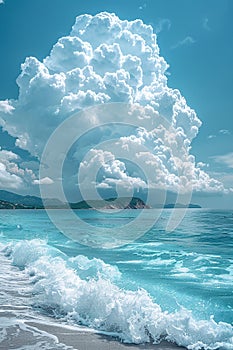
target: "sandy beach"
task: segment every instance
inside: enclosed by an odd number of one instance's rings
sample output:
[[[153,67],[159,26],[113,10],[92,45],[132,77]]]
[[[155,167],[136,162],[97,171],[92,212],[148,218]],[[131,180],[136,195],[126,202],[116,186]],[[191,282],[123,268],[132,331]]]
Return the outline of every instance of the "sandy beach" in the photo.
[[[150,350],[164,350],[185,349],[164,341],[157,345],[151,344],[133,345],[135,344],[125,344],[113,337],[90,331],[83,329],[61,324],[49,324],[43,323],[34,319],[30,320],[18,319],[14,318],[10,312],[5,311],[0,313],[0,333],[2,336],[2,340],[0,344],[0,349],[3,350],[17,349],[24,350],[39,350],[43,349],[50,350],[62,349],[71,350],[139,350],[143,349]]]

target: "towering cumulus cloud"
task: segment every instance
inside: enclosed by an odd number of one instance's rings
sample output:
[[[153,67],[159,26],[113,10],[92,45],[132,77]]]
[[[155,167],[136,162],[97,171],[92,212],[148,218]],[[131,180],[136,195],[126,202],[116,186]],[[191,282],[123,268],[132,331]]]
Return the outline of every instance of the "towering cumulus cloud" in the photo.
[[[178,178],[176,167],[178,163],[173,161],[174,155],[182,161],[182,152],[189,153],[191,142],[197,134],[201,123],[196,114],[188,105],[178,90],[169,88],[167,82],[166,72],[168,65],[160,53],[152,27],[144,24],[141,20],[128,21],[119,19],[116,15],[104,12],[94,16],[86,15],[78,16],[69,35],[59,39],[52,49],[49,55],[41,63],[36,57],[28,57],[22,65],[22,71],[17,80],[19,88],[18,100],[0,101],[0,122],[4,130],[16,138],[16,145],[40,159],[44,147],[51,133],[66,119],[74,113],[94,105],[116,102],[135,104],[149,108],[155,113],[164,117],[170,124],[175,132],[168,143],[166,133],[162,129],[152,132],[143,127],[121,136],[122,147],[126,145],[130,147],[131,143],[147,144],[147,152],[137,153],[156,176],[156,182],[162,187],[176,191],[190,183],[194,190],[212,192],[224,191],[222,184],[212,178],[206,173],[195,165],[195,159],[191,154],[187,157],[185,165],[186,171]],[[123,160],[117,160],[114,155],[103,150],[91,150],[93,154],[92,162],[99,162],[103,172],[99,186],[103,188],[118,183],[143,185],[144,181],[134,169],[127,168]],[[91,164],[83,161],[80,165],[90,171]]]

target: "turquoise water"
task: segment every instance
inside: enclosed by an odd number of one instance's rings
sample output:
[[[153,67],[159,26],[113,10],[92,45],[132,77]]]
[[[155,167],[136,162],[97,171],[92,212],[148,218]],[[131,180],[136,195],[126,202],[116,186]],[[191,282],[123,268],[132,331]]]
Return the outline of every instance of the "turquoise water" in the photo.
[[[233,211],[199,210],[190,208],[182,222],[174,232],[164,231],[171,211],[164,210],[158,221],[150,231],[137,240],[127,245],[111,249],[92,248],[72,241],[57,230],[50,221],[45,211],[22,211],[0,211],[0,239],[2,255],[19,269],[29,282],[31,293],[27,289],[28,303],[38,314],[57,318],[64,322],[88,326],[100,330],[117,334],[123,341],[137,343],[166,339],[193,349],[233,349],[233,255]],[[132,220],[138,213],[133,210],[125,210],[116,214],[99,213],[91,210],[80,211],[79,215],[91,225],[94,233],[95,227],[119,225],[119,230],[124,229],[124,224]],[[4,269],[1,274],[7,274]],[[6,296],[2,296],[3,303]]]

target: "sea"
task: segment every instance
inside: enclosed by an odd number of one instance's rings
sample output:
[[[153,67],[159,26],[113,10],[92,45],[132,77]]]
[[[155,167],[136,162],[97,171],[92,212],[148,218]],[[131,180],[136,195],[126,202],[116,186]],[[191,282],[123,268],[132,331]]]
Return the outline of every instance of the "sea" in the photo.
[[[0,210],[0,264],[0,342],[4,342],[9,334],[9,328],[14,329],[17,319],[22,328],[26,319],[37,319],[45,324],[53,320],[58,324],[65,324],[113,335],[123,342],[131,344],[159,343],[163,340],[194,350],[203,349],[233,349],[233,210],[188,209],[182,221],[174,231],[166,231],[166,225],[172,210],[167,209],[162,211],[160,217],[148,231],[140,237],[126,244],[108,248],[96,247],[79,243],[64,235],[51,221],[45,210]],[[106,212],[101,214],[94,210],[81,210],[76,214],[89,223],[93,234],[96,228],[107,227],[113,224],[123,231],[125,223],[136,218],[140,210],[124,210],[110,215]],[[78,235],[81,228],[77,225],[74,229]]]

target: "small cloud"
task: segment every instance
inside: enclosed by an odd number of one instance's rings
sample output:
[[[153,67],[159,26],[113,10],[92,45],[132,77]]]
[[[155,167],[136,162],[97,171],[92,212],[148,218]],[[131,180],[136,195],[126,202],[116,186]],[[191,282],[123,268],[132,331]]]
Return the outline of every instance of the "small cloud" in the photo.
[[[226,135],[230,135],[231,134],[229,130],[225,129],[221,129],[220,131],[219,129],[219,134]]]
[[[231,132],[229,130],[225,129],[222,129],[218,131],[217,135],[212,134],[208,135],[208,137],[206,138],[211,139],[218,137],[216,136],[223,135],[231,135]]]
[[[47,177],[37,180],[35,180],[34,179],[33,184],[44,185],[49,185],[54,183],[54,182],[51,178]]]
[[[155,30],[156,34],[157,34],[164,30],[168,30],[166,31],[170,30],[171,26],[171,21],[169,19],[165,18],[164,19],[160,19],[155,27]]]
[[[202,162],[198,162],[197,165],[197,167],[202,168],[209,167],[209,164],[207,163]]]
[[[202,22],[202,24],[203,28],[207,31],[210,31],[211,30],[208,23],[209,23],[209,19],[206,17],[205,17]]]
[[[220,163],[225,165],[229,168],[233,168],[233,152],[223,155],[215,156],[211,157],[215,162]]]
[[[190,36],[189,36],[185,37],[185,38],[174,45],[173,44],[172,49],[176,49],[176,48],[188,45],[191,45],[195,43],[196,41]]]
[[[145,2],[143,5],[139,6],[139,10],[142,10],[146,8],[147,6]]]

